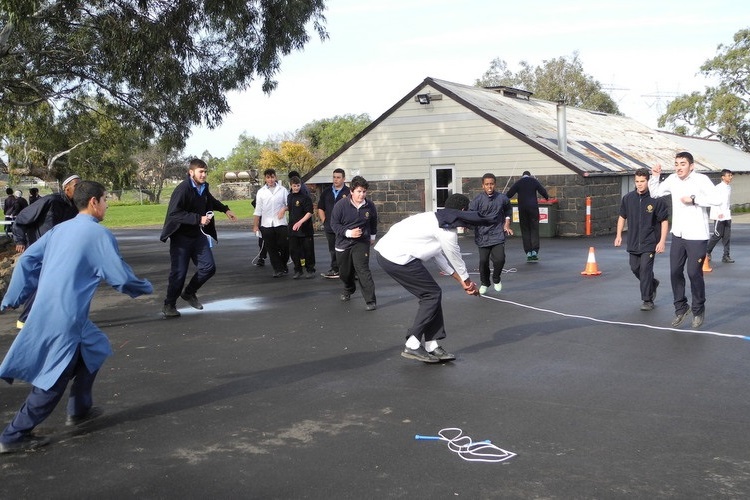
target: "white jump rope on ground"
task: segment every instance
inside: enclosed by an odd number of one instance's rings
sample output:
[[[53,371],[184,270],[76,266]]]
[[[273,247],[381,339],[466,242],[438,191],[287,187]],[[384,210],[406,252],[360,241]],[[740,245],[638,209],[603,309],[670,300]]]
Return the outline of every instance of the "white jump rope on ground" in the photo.
[[[434,440],[447,442],[449,449],[465,461],[498,463],[503,462],[518,455],[498,447],[488,440],[475,442],[468,436],[464,436],[461,428],[444,428],[438,432],[438,436],[431,436],[415,435],[415,440]],[[637,327],[643,327],[656,330],[671,331],[681,333],[694,333],[746,340],[750,340],[748,336],[709,331],[693,330],[685,330],[669,327],[662,327],[644,324],[606,320],[581,315],[569,314],[519,303],[485,295],[481,295],[482,298],[564,317],[580,319],[606,324]],[[504,269],[503,272],[515,272],[515,269],[509,270]],[[452,433],[453,437],[448,437],[446,433]]]
[[[444,428],[439,431],[437,436],[429,436],[415,435],[415,440],[424,440],[443,441],[447,442],[449,450],[455,453],[461,458],[466,461],[479,462],[490,462],[495,463],[505,461],[518,455],[493,445],[489,440],[475,442],[468,436],[463,436],[463,431],[459,428]],[[450,433],[452,437],[445,435]]]
[[[662,327],[640,323],[635,323],[607,320],[581,315],[569,314],[519,303],[486,295],[481,295],[482,298],[512,305],[532,310],[570,318],[582,319],[594,322],[615,325],[638,327],[666,331],[671,331],[679,333],[693,333],[730,338],[736,338],[746,340],[750,340],[749,336],[734,334],[729,334],[711,331],[682,329],[670,327]]]

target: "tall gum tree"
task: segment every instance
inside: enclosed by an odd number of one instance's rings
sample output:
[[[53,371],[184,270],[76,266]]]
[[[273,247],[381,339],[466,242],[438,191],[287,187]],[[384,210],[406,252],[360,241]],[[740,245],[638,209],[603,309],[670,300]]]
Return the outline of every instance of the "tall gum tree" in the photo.
[[[515,73],[510,71],[505,61],[497,58],[492,61],[489,68],[482,77],[476,80],[475,85],[484,87],[501,85],[519,88],[533,92],[535,98],[551,101],[562,101],[571,106],[613,114],[621,114],[616,102],[602,89],[602,85],[591,76],[585,73],[578,53],[574,52],[571,56],[544,60],[541,65],[535,66],[525,61],[519,62],[521,69]]]
[[[245,89],[257,78],[265,92],[270,92],[278,85],[275,79],[283,56],[305,47],[313,31],[324,41],[327,37],[324,0],[46,0],[0,0],[0,116],[7,117],[15,110],[47,103],[59,108],[62,103],[84,107],[93,98],[130,110],[131,126],[140,128],[144,133],[181,148],[194,125],[217,127],[229,109],[225,93]],[[0,122],[0,138],[7,134],[4,124]]]
[[[738,148],[746,152],[750,152],[750,29],[743,29],[736,33],[731,44],[718,46],[716,56],[706,61],[699,71],[717,84],[706,87],[703,92],[694,92],[678,97],[669,103],[665,112],[658,120],[659,127],[667,127],[678,133],[714,138]]]

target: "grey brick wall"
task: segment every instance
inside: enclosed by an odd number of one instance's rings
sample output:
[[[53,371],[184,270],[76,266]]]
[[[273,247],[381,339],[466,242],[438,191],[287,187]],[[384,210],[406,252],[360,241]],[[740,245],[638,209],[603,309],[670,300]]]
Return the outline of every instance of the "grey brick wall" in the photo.
[[[550,196],[558,200],[556,236],[585,236],[586,206],[586,196],[592,196],[592,235],[600,235],[615,234],[621,196],[620,191],[621,181],[620,177],[584,177],[576,175],[554,175],[537,177]],[[481,185],[481,178],[462,178],[462,191],[471,198],[482,192]],[[498,190],[505,192],[512,184],[508,182],[508,176],[499,176],[497,180]]]
[[[370,187],[367,197],[375,203],[379,220],[379,234],[384,234],[392,225],[409,216],[425,211],[425,180],[417,180],[391,181],[369,181]]]

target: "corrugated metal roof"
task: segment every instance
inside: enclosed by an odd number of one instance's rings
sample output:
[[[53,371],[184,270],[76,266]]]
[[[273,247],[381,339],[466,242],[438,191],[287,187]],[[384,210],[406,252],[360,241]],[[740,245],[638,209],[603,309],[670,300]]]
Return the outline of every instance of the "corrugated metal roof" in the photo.
[[[632,175],[635,170],[642,167],[649,168],[660,162],[667,172],[673,164],[675,153],[688,150],[695,158],[696,170],[706,172],[718,172],[723,168],[729,168],[736,172],[750,172],[750,155],[717,141],[681,136],[652,129],[630,118],[566,106],[567,154],[561,153],[558,148],[557,103],[530,98],[515,98],[502,95],[502,89],[487,89],[428,77],[419,85],[333,154],[324,160],[308,173],[303,180],[309,179],[376,127],[402,105],[429,86],[450,97],[504,130],[579,174],[586,176],[603,175]]]
[[[566,106],[567,155],[563,155],[558,148],[557,103],[535,99],[528,100],[505,97],[495,90],[460,84],[432,78],[427,78],[424,83],[444,92],[515,135],[524,138],[550,156],[554,156],[584,175],[632,174],[635,169],[661,163],[669,169],[677,152],[685,150],[693,152],[696,162],[696,171],[720,171],[724,166],[718,162],[713,150],[698,147],[693,143],[679,142],[674,134],[665,134],[650,128],[630,118]],[[746,162],[750,156],[740,151],[733,150],[746,157]]]
[[[678,143],[697,157],[711,158],[712,162],[721,166],[721,168],[727,168],[735,172],[750,172],[750,156],[749,154],[729,145],[716,140],[697,137],[684,136],[668,132],[660,131],[659,133],[668,137],[672,140]]]

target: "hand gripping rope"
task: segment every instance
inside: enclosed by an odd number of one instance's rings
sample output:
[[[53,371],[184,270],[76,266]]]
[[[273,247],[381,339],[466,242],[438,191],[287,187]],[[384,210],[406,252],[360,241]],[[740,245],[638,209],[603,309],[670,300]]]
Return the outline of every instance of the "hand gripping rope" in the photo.
[[[444,428],[439,431],[437,436],[429,436],[415,435],[415,440],[433,440],[446,441],[448,446],[449,450],[459,455],[464,461],[496,463],[505,461],[518,455],[517,454],[500,448],[494,445],[488,440],[475,442],[468,436],[463,436],[463,431],[459,428]],[[447,434],[453,436],[448,438]]]
[[[251,259],[251,262],[254,266],[258,261],[260,257],[260,256],[265,248],[265,241],[262,237],[262,233],[260,231],[256,231],[255,236],[259,239],[261,240],[260,248],[256,256]]]
[[[209,248],[212,248],[214,245],[214,240],[210,235],[206,234],[203,230],[204,225],[199,225],[201,231],[208,239],[209,244]],[[205,215],[205,216],[209,218],[209,222],[212,218],[213,220],[214,215],[213,211],[207,211]]]

